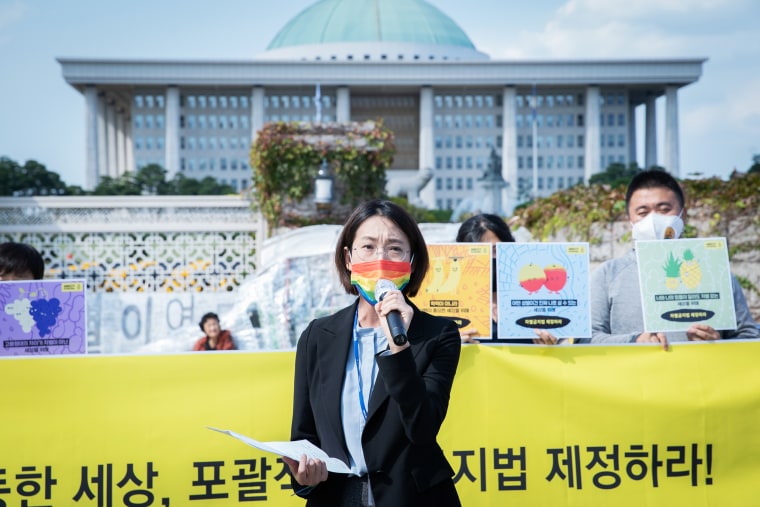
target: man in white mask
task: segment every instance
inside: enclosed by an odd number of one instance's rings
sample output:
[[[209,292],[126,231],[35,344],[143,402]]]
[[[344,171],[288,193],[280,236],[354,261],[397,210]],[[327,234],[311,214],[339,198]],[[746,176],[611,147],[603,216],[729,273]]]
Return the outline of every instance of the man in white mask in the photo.
[[[685,202],[683,191],[677,181],[669,173],[659,170],[646,170],[637,174],[630,183],[626,193],[626,208],[631,225],[634,248],[621,257],[604,262],[592,274],[591,281],[592,343],[606,344],[621,343],[660,343],[666,349],[668,341],[697,341],[733,338],[760,338],[760,333],[749,311],[745,297],[736,279],[732,277],[733,295],[738,329],[719,331],[705,324],[694,324],[686,332],[652,333],[643,332],[644,326],[635,245],[637,240],[677,239],[683,231],[684,225],[683,221]]]

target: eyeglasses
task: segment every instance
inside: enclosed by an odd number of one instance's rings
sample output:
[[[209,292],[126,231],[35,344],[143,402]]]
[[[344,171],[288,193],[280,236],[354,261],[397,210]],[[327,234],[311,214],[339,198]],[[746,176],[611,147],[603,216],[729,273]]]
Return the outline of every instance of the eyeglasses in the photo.
[[[401,246],[393,245],[383,248],[368,244],[352,248],[352,251],[356,253],[357,260],[364,262],[375,260],[382,255],[385,258],[392,261],[401,262],[405,260],[409,252],[408,250],[404,250]]]

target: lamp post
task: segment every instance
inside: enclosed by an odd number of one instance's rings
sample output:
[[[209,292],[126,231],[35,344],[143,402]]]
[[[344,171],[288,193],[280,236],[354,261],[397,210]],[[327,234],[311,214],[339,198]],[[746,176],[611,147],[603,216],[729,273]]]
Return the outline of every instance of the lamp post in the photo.
[[[314,201],[318,211],[329,212],[331,208],[333,196],[333,178],[331,174],[328,162],[324,159],[323,159],[315,179],[315,194]]]

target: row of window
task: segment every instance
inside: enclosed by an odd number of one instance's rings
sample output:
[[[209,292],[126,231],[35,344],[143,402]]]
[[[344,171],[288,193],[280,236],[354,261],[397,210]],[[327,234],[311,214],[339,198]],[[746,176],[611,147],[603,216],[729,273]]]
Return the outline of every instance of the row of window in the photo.
[[[574,185],[583,183],[583,177],[557,177],[556,184],[558,189],[568,188]],[[440,198],[436,199],[437,209],[453,209],[461,203],[461,198]],[[545,181],[543,177],[539,177],[537,183],[538,189],[543,190],[546,182],[547,189],[554,190],[555,182],[554,177],[547,177]],[[532,178],[519,178],[518,187],[522,193],[528,192],[532,187]],[[446,181],[446,186],[453,190],[454,185],[460,186],[460,182],[452,182]],[[436,185],[438,188],[438,181]]]
[[[610,126],[608,127],[617,126],[624,127],[626,124],[625,119],[626,115],[622,113],[618,113],[617,115],[609,113],[611,114],[600,114],[600,126]],[[606,122],[604,121],[606,117]]]
[[[192,109],[199,108],[203,109],[207,107],[213,109],[220,108],[224,109],[228,108],[235,109],[240,108],[249,109],[249,99],[247,96],[205,95],[189,95],[180,97],[180,103],[181,107],[186,107]]]
[[[135,108],[156,108],[163,109],[165,104],[165,97],[162,95],[134,95],[134,104]]]
[[[502,124],[502,115],[471,115],[434,115],[434,127],[438,129],[443,128],[491,128],[496,127],[501,128]]]
[[[133,119],[133,128],[138,129],[144,128],[149,129],[155,128],[162,129],[165,127],[165,122],[164,115],[150,115],[136,114]]]
[[[245,115],[235,116],[237,115],[194,115],[190,114],[180,116],[180,128],[191,129],[244,129],[248,129],[250,126],[249,116]]]
[[[237,128],[246,129],[250,127],[249,115],[195,115],[189,114],[180,116],[180,127],[190,129],[216,129]],[[502,115],[434,115],[434,128],[502,128]],[[569,127],[583,127],[584,121],[584,114],[564,114],[550,115],[536,114],[535,118],[536,126],[540,128]],[[164,115],[150,115],[136,114],[133,123],[135,129],[146,128],[165,128]],[[264,122],[288,122],[295,121],[310,122],[316,120],[313,114],[291,115],[265,115]],[[600,126],[626,126],[625,114],[600,114]],[[533,116],[518,114],[515,121],[516,128],[532,127]],[[333,117],[327,113],[320,118],[325,122],[331,122]]]
[[[308,109],[316,108],[317,104],[317,97],[290,95],[267,95],[264,99],[264,107],[276,109],[301,109],[299,108]],[[335,100],[329,95],[322,95],[319,97],[322,108],[331,108]]]
[[[248,109],[250,100],[248,96],[224,95],[181,95],[180,100],[181,107],[194,108]],[[472,108],[486,108],[501,107],[501,95],[435,95],[434,103],[435,109]],[[559,94],[516,95],[516,104],[517,108],[528,107],[535,101],[535,108],[548,107],[583,106],[584,94]],[[264,99],[266,108],[285,109],[316,108],[317,96],[297,95],[267,95]],[[156,108],[163,109],[165,105],[165,95],[140,94],[134,96],[134,107],[139,108]],[[600,94],[600,104],[608,106],[625,105],[627,95],[623,92]],[[322,108],[331,108],[335,101],[331,95],[320,95]]]
[[[548,155],[546,156],[536,156],[536,169],[575,169],[574,165],[576,156]],[[614,163],[626,164],[626,156],[622,154],[615,155],[610,153],[609,155],[600,155],[600,166],[604,168]],[[525,169],[523,170],[533,169],[533,156],[522,157],[518,155],[517,160],[518,169]],[[580,154],[577,158],[577,168],[584,168],[584,156]]]
[[[519,108],[546,108],[584,106],[585,94],[520,94],[515,97],[515,105]],[[434,100],[434,108],[439,109],[486,108],[501,107],[501,95],[435,95]],[[626,106],[626,92],[610,92],[600,95],[599,102],[601,106]]]
[[[524,115],[520,114],[516,115],[515,124],[517,128],[532,127],[534,119],[537,128],[550,127],[575,127],[573,126],[583,127],[584,121],[584,114],[571,114],[543,115],[544,114],[531,115]]]
[[[501,108],[501,95],[450,95],[436,95],[434,98],[434,107],[437,109],[448,108],[446,109],[459,108],[491,108],[495,105]]]
[[[564,155],[549,155],[545,156],[536,156],[536,169],[576,169],[575,161],[577,160],[577,168],[584,168],[584,156],[580,155],[576,156],[572,155],[562,156]],[[533,156],[522,157],[524,156],[517,156],[517,165],[518,169],[533,169]]]
[[[219,150],[234,149],[250,149],[251,140],[247,137],[209,137],[201,136],[197,138],[192,136],[182,136],[180,139],[180,149],[187,150],[204,150],[208,149],[212,150],[221,149]]]
[[[190,129],[238,128],[247,129],[250,125],[248,115],[234,116],[218,115],[182,115],[180,119],[180,127]],[[443,116],[435,115],[434,124],[436,128],[502,128],[502,115],[447,115]],[[583,114],[576,115],[569,114],[565,115],[536,115],[536,124],[537,128],[575,126],[577,121],[578,126],[583,126]],[[139,114],[134,117],[133,126],[137,129],[165,128],[164,115],[145,115]],[[297,121],[310,122],[314,120],[313,115],[265,115],[265,122],[284,122]],[[613,114],[607,114],[606,119],[606,126],[625,126],[625,114],[617,114],[617,123]],[[516,128],[532,126],[531,116],[516,115]],[[327,122],[332,121],[332,115],[322,115],[322,121]],[[605,115],[600,115],[600,125],[605,127]]]
[[[164,149],[164,137],[149,137],[135,137],[133,141],[133,146],[134,150],[151,150],[155,149],[162,150]]]
[[[576,106],[583,107],[585,94],[570,95],[572,94],[556,95],[528,94],[526,95],[518,95],[516,98],[516,106],[519,108],[529,108],[533,107],[538,108],[546,107],[551,108],[555,107]],[[626,92],[610,92],[605,94],[600,94],[598,103],[602,106],[622,106],[626,105]]]
[[[583,184],[583,177],[581,176],[573,178],[574,177],[569,177],[565,178],[560,176],[556,179],[557,185],[556,189],[561,189],[565,188],[565,180],[568,188],[576,184]],[[551,190],[555,190],[555,180],[553,176],[547,176],[546,180],[542,177],[537,177],[537,186],[538,190],[544,190],[544,181],[546,182],[546,189]],[[533,185],[533,179],[525,177],[527,178],[518,178],[518,188],[525,190],[531,189]]]
[[[440,191],[444,190],[444,183],[446,190],[473,190],[474,186],[473,184],[474,178],[469,177],[465,178],[450,178],[452,177],[440,178],[440,177],[435,179],[436,181],[436,190]]]
[[[282,121],[283,122],[316,122],[316,116],[307,114],[301,115],[289,115],[285,114],[283,115],[266,115],[264,119],[264,123],[272,122],[274,123]],[[321,114],[321,121],[327,123],[333,121],[333,116],[328,114]]]
[[[536,148],[552,148],[554,147],[561,148],[568,147],[566,148],[583,147],[584,145],[584,135],[582,134],[575,135],[567,134],[568,135],[546,136],[536,136]],[[516,144],[517,148],[533,148],[533,135],[517,135],[516,140]]]
[[[244,159],[237,159],[233,158],[229,159],[225,157],[215,158],[202,158],[198,159],[181,157],[180,160],[180,170],[191,172],[197,170],[201,171],[208,170],[214,171],[218,168],[220,170],[239,170],[249,170],[248,160]]]
[[[435,167],[437,170],[448,169],[484,169],[487,163],[485,157],[474,157],[470,156],[462,157],[452,157],[436,157],[435,162]]]
[[[472,148],[479,149],[484,146],[487,148],[491,148],[495,146],[500,147],[502,146],[502,136],[496,136],[496,144],[494,145],[494,138],[491,136],[475,136],[469,135],[465,136],[436,136],[434,140],[435,149],[452,148],[460,149],[465,148]]]
[[[557,107],[571,107],[578,106],[582,107],[584,103],[584,94],[579,94],[575,95],[571,94],[537,94],[535,95],[532,94],[528,95],[516,95],[516,106],[519,108],[531,107],[538,108],[546,107],[550,108]]]

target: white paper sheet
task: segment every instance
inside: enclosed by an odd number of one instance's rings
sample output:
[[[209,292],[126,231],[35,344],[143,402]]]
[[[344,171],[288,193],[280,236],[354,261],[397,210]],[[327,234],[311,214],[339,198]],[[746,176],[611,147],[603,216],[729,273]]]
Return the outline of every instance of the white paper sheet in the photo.
[[[317,447],[307,440],[271,442],[261,442],[229,430],[207,427],[208,429],[226,434],[260,450],[296,460],[300,460],[301,456],[305,454],[308,458],[317,458],[325,462],[329,472],[342,473],[347,474],[351,472],[348,466],[339,459],[330,457],[321,449]]]

